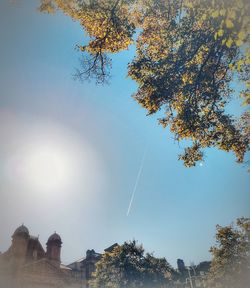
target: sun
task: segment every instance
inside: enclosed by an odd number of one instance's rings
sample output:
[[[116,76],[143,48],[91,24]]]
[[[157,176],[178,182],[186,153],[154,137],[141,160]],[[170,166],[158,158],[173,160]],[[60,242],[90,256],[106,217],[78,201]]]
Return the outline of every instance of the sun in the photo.
[[[56,190],[65,187],[68,183],[72,177],[73,160],[69,152],[65,147],[59,146],[54,143],[43,143],[36,146],[29,150],[25,158],[24,173],[24,177],[26,180],[32,187],[41,189],[44,191],[52,190]]]
[[[40,199],[47,199],[52,196],[56,199],[63,196],[70,197],[74,194],[81,193],[85,188],[85,195],[91,195],[87,191],[97,191],[103,184],[105,180],[105,176],[102,159],[96,147],[88,142],[83,135],[75,132],[60,124],[49,121],[41,121],[32,125],[21,122],[16,125],[16,132],[9,136],[7,140],[11,153],[8,154],[4,160],[3,166],[4,178],[11,187],[16,188],[19,192],[23,191],[34,196],[43,197]],[[95,180],[98,176],[98,181]]]

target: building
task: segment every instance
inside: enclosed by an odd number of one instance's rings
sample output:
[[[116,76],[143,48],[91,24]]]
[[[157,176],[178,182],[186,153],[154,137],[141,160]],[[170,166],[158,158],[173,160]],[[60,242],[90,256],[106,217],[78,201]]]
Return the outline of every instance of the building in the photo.
[[[91,250],[87,250],[85,259],[84,257],[66,266],[69,268],[70,268],[76,280],[77,279],[86,280],[86,286],[88,286],[87,284],[88,282],[91,278],[92,274],[95,270],[95,264],[101,259],[101,255],[100,253],[96,253],[93,249]]]
[[[78,260],[66,266],[70,268],[73,274],[76,279],[82,279],[86,281],[86,285],[88,288],[88,282],[92,277],[93,272],[95,272],[95,264],[101,259],[102,255],[101,253],[94,252],[96,251],[92,249],[93,250],[87,250],[86,253],[86,257]],[[114,248],[118,246],[117,242],[104,250],[104,252],[112,252]]]
[[[61,264],[61,258],[60,260],[62,242],[60,236],[56,233],[52,234],[48,239],[46,246],[46,252],[43,248],[38,238],[29,234],[29,230],[23,225],[22,225],[16,229],[12,236],[12,243],[9,249],[0,255],[0,287],[9,288],[64,288],[82,288],[86,287],[86,282],[84,278],[79,279],[74,277],[73,272],[71,268]]]

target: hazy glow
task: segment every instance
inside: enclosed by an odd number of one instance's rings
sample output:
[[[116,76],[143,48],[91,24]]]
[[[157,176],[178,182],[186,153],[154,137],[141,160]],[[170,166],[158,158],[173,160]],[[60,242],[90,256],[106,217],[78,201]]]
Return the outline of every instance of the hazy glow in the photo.
[[[58,143],[45,143],[38,145],[29,151],[28,150],[26,155],[24,164],[23,175],[24,179],[32,186],[44,190],[56,190],[64,187],[69,184],[73,176],[73,172],[75,164],[69,152],[66,147],[57,147],[56,144]]]
[[[32,194],[48,196],[55,195],[55,199],[60,195],[72,195],[77,191],[84,191],[85,196],[89,193],[96,191],[103,185],[103,171],[101,162],[94,148],[89,145],[83,138],[64,127],[53,122],[46,121],[29,124],[21,118],[19,119],[10,114],[5,114],[3,118],[3,123],[8,123],[0,131],[4,137],[2,148],[7,151],[4,162],[5,179],[12,185],[15,185],[19,191],[22,190]],[[95,181],[97,176],[100,181]]]

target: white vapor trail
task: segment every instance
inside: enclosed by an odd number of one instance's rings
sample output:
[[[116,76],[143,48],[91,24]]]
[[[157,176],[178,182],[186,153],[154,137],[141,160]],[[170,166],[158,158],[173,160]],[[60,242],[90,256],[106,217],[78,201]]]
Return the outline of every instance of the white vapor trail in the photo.
[[[127,212],[127,216],[129,215],[134,198],[135,194],[135,193],[137,189],[138,184],[140,179],[144,164],[146,153],[146,148],[145,148],[141,162],[140,169],[139,167],[138,173],[136,179],[135,186],[134,184],[133,192],[132,192],[130,201]]]

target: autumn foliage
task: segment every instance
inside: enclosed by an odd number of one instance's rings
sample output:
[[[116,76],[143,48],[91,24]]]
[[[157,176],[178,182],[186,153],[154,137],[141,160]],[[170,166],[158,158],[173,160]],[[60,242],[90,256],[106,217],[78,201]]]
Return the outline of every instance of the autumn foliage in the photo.
[[[250,218],[238,218],[236,224],[223,227],[218,225],[217,226],[216,241],[216,245],[212,247],[210,251],[212,254],[212,261],[210,271],[207,276],[206,287],[210,288],[214,287],[221,288],[248,288],[250,281]]]
[[[78,45],[79,50],[83,52],[82,69],[78,71],[78,77],[82,79],[95,77],[97,81],[103,83],[109,75],[111,66],[110,55],[129,48],[132,43],[136,46],[136,53],[133,60],[128,66],[128,74],[138,85],[138,90],[133,96],[136,101],[147,110],[148,114],[160,113],[159,123],[164,127],[169,126],[177,141],[186,140],[190,144],[179,157],[187,167],[196,165],[197,161],[203,160],[203,148],[213,147],[229,152],[234,152],[237,162],[244,163],[244,157],[249,148],[249,113],[243,109],[242,116],[237,118],[227,113],[227,105],[235,95],[241,95],[244,106],[250,104],[249,87],[250,89],[249,76],[250,52],[249,42],[250,18],[250,2],[246,0],[211,0],[99,0],[42,0],[40,10],[52,13],[59,9],[80,23],[89,36],[89,41],[84,45]]]

